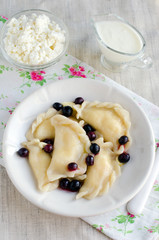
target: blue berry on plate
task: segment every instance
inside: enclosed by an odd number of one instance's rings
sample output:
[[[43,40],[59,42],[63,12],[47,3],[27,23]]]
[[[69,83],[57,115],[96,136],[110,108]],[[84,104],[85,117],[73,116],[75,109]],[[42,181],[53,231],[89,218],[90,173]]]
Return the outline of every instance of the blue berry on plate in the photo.
[[[122,145],[126,144],[129,140],[127,136],[124,135],[120,137],[118,141],[120,145]]]
[[[53,145],[52,144],[48,144],[43,147],[45,148],[43,148],[46,153],[51,153],[53,150]]]
[[[86,162],[87,166],[91,166],[94,165],[94,157],[92,155],[88,155],[86,158]]]
[[[73,171],[77,170],[78,166],[77,163],[73,162],[72,162],[68,164],[68,169],[69,171]]]
[[[77,97],[74,102],[76,104],[82,104],[84,101],[85,100],[81,97]]]
[[[26,157],[30,154],[29,153],[28,149],[24,148],[20,148],[17,152],[20,157]]]
[[[91,125],[87,124],[85,125],[84,125],[83,129],[84,129],[86,133],[95,131],[95,130]]]
[[[60,180],[59,185],[60,188],[65,190],[69,189],[69,187],[70,181],[66,178],[64,178]]]
[[[69,185],[69,190],[73,192],[79,191],[79,190],[81,187],[81,182],[77,180],[72,180]]]
[[[88,137],[89,137],[90,141],[92,141],[96,139],[96,135],[95,132],[90,131],[90,132],[87,133]]]
[[[53,140],[51,139],[44,139],[43,142],[45,142],[45,143],[53,145]]]
[[[65,106],[62,108],[62,112],[64,116],[69,117],[72,115],[73,111],[73,109],[69,106]]]
[[[58,102],[56,102],[51,106],[54,106],[52,107],[58,111],[62,109],[63,107],[64,106],[60,103]]]
[[[129,153],[124,152],[118,156],[118,159],[120,163],[126,163],[130,160],[130,156]]]
[[[99,153],[100,149],[100,146],[98,144],[94,143],[92,143],[90,147],[90,151],[94,154],[95,154],[95,155]]]

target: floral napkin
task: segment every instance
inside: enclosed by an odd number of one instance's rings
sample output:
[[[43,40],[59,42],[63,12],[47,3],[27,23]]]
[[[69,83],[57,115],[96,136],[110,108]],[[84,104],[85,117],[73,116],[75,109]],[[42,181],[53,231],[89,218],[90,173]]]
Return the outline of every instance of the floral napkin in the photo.
[[[125,88],[121,86],[102,74],[96,71],[91,67],[75,58],[66,54],[64,58],[49,70],[45,71],[33,72],[18,70],[6,63],[4,59],[0,58],[0,131],[0,162],[3,166],[2,141],[3,133],[9,117],[13,112],[17,105],[27,96],[37,89],[56,80],[60,80],[68,78],[87,78],[91,78],[100,81],[104,81],[111,85],[115,85],[119,88],[123,89],[130,94],[137,103],[143,108],[150,120],[153,128],[156,139],[156,150],[159,146],[159,108],[151,103]],[[84,218],[83,219],[99,231],[115,240],[156,240],[159,235],[159,174],[154,184],[152,190],[142,214],[135,216],[126,211],[126,205],[105,214],[97,216]],[[0,16],[0,28],[6,20],[5,17]]]

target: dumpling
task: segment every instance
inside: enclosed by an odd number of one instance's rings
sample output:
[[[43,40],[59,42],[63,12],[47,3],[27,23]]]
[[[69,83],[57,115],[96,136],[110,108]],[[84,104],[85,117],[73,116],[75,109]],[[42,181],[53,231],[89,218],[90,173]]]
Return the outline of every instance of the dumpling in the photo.
[[[118,149],[119,146],[118,141],[119,138],[124,135],[128,136],[129,140],[129,141],[125,146],[125,150],[127,150],[131,142],[131,138],[129,132],[130,127],[131,125],[129,113],[122,107],[119,104],[109,103],[91,102],[93,103],[85,102],[80,107],[78,106],[79,109],[76,108],[78,113],[77,112],[77,117],[82,119],[93,127],[100,133],[101,133],[104,138],[105,141],[112,142],[114,146],[114,150]]]
[[[50,164],[51,160],[51,155],[47,153],[43,150],[43,147],[47,144],[41,142],[37,139],[32,140],[34,141],[22,143],[24,144],[22,145],[25,146],[29,151],[29,163],[31,167],[35,177],[37,181],[38,187],[41,191],[49,191],[53,190],[57,188],[59,184],[59,181],[57,180],[53,182],[50,182],[48,179],[47,174],[46,172]]]
[[[93,166],[89,166],[87,170],[87,177],[84,181],[84,183],[76,197],[76,199],[83,198],[81,197],[88,199],[92,199],[103,194],[108,191],[109,188],[120,174],[120,172],[121,172],[119,163],[116,159],[117,154],[113,152],[112,149],[113,146],[111,142],[108,142],[104,143],[102,138],[100,138],[95,141],[94,142],[98,144],[100,146],[100,150],[99,154],[95,155],[94,160],[94,164]]]
[[[89,150],[90,144],[88,137],[82,127],[76,122],[64,116],[60,115],[57,115],[52,118],[51,122],[55,129],[54,149],[51,162],[47,172],[48,177],[50,181],[53,181],[57,179],[66,177],[70,177],[70,178],[83,175],[86,171],[87,170],[87,166],[85,162],[86,155]],[[78,164],[78,169],[74,171],[69,171],[67,168],[69,163],[72,163],[70,162],[74,162]]]
[[[54,108],[50,108],[46,113],[42,113],[38,115],[36,119],[32,124],[26,135],[27,140],[30,141],[35,138],[39,139],[40,140],[49,139],[53,139],[55,134],[53,125],[51,123],[51,118],[58,113]]]

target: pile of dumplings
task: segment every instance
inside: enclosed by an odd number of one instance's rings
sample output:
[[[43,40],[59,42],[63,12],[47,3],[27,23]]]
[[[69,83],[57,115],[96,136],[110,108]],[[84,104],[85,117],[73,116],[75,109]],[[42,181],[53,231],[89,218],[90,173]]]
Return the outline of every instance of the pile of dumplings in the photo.
[[[106,193],[119,175],[121,174],[121,164],[118,160],[119,155],[127,151],[131,143],[130,128],[131,125],[129,112],[122,107],[121,105],[107,102],[100,102],[96,101],[92,102],[84,101],[80,104],[76,104],[75,102],[68,102],[62,103],[62,106],[69,106],[72,108],[72,112],[71,116],[64,116],[61,110],[57,111],[55,108],[51,107],[47,112],[39,114],[30,127],[26,134],[27,141],[21,144],[29,150],[28,160],[34,174],[38,187],[38,189],[44,192],[51,191],[59,187],[60,179],[78,180],[81,182],[81,186],[76,195],[76,199],[82,198],[91,199]],[[87,124],[91,125],[95,130],[95,135],[96,137],[92,142],[89,138],[83,127]],[[53,151],[50,153],[45,152],[44,149],[47,144],[44,140],[50,138],[53,142]],[[92,143],[96,143],[100,148],[99,154],[92,154],[90,147]],[[94,159],[94,164],[90,167],[86,162],[87,155],[93,155]],[[122,136],[127,136],[129,140],[126,144],[122,145],[119,144],[119,138]],[[76,163],[78,167],[77,170],[69,171],[67,166],[71,163]]]

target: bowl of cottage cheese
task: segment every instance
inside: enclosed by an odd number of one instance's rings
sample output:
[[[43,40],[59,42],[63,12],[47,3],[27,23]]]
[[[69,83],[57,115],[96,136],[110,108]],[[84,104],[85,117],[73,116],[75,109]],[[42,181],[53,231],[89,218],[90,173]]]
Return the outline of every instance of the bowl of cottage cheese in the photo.
[[[43,69],[49,67],[53,65],[61,59],[66,52],[68,47],[69,37],[68,30],[66,26],[61,19],[58,18],[50,12],[43,10],[30,9],[32,10],[27,10],[17,13],[10,18],[4,25],[1,31],[0,41],[0,45],[2,53],[4,57],[8,62],[17,67],[23,69],[32,70],[36,70]]]

